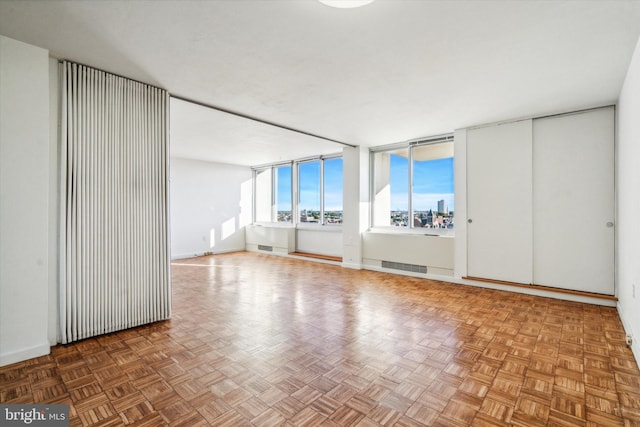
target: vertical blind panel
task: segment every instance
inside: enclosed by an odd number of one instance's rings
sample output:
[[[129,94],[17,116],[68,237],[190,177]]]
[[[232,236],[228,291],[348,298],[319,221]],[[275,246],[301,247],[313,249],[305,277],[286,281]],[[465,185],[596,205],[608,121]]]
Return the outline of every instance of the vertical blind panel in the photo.
[[[171,308],[168,237],[168,95],[166,91],[81,65],[64,61],[62,65],[62,194],[60,310],[61,314],[61,342],[66,343],[169,318]]]

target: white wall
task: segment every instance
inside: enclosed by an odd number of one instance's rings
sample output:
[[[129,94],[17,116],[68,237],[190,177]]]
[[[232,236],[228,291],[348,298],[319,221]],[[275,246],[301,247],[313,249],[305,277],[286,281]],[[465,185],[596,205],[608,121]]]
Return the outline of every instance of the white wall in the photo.
[[[634,339],[633,349],[636,360],[640,365],[640,293],[640,129],[640,41],[637,46],[622,89],[620,94],[617,114],[618,122],[617,161],[616,179],[617,187],[617,231],[616,254],[618,310],[626,330]]]
[[[361,147],[344,147],[343,152],[343,214],[344,218],[342,227],[343,245],[343,266],[349,268],[360,269],[362,260],[362,233],[368,229],[369,221],[369,149]]]
[[[49,353],[48,327],[49,297],[49,235],[50,151],[49,128],[50,124],[49,107],[49,60],[47,51],[0,35],[0,366]]]
[[[262,252],[263,250],[258,247],[263,246],[271,247],[270,252],[274,254],[285,255],[295,251],[295,229],[290,226],[282,226],[248,225],[245,227],[246,251]]]
[[[467,276],[467,181],[467,129],[456,130],[454,138],[454,192],[455,208],[454,212],[455,222],[454,263],[454,276],[459,278]]]
[[[60,101],[59,64],[57,59],[49,58],[49,115],[50,121],[49,125],[50,131],[49,180],[49,298],[48,333],[49,342],[51,346],[60,342],[59,323],[59,256],[60,242],[59,238],[60,226],[60,176],[59,161],[60,157],[59,108]]]
[[[252,173],[250,168],[210,162],[175,158],[171,158],[170,170],[171,252],[173,259],[196,256],[208,252],[219,253],[245,250],[245,226],[251,222],[251,213]]]
[[[453,276],[454,262],[454,238],[445,236],[427,236],[420,234],[381,232],[368,232],[363,234],[363,263],[365,268],[379,270],[382,261],[410,264],[427,267],[427,273],[423,277],[440,278],[434,276]],[[401,271],[389,270],[380,271],[396,272],[400,274],[406,274]]]
[[[318,228],[298,228],[296,231],[296,250],[300,252],[304,252],[323,255],[343,257],[343,236],[341,227],[323,226],[318,226]]]

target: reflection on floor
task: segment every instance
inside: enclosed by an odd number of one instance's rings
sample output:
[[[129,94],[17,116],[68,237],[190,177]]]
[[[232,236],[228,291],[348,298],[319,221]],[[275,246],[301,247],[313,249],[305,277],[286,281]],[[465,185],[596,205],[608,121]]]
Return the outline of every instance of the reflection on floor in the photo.
[[[625,335],[615,309],[379,273],[262,254],[236,253],[178,261],[173,264],[173,319],[52,349],[51,355],[0,368],[0,400],[4,403],[70,403],[73,425],[117,425],[314,426],[454,426],[635,425],[640,422],[640,373],[625,342]]]

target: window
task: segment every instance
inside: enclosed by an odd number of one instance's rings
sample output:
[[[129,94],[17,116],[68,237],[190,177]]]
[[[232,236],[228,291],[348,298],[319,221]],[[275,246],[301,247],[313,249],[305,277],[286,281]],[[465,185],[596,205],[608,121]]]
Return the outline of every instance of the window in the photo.
[[[453,229],[453,206],[454,202],[453,175],[453,142],[425,145],[413,147],[413,153],[412,157],[413,165],[412,195],[413,223],[415,228],[446,229]]]
[[[258,169],[254,170],[254,222],[291,222],[292,218],[292,168],[291,164],[286,164]]]
[[[255,212],[255,222],[270,222],[272,219],[272,171],[270,167],[269,169],[257,170],[254,173],[255,190],[254,192],[255,196],[254,200]]]
[[[372,227],[399,227],[407,229],[421,229],[430,234],[452,234],[454,225],[453,152],[453,141],[451,136],[433,140],[410,143],[372,152],[372,167],[373,171],[372,188],[373,215]]]
[[[324,198],[324,214],[323,216],[325,224],[342,224],[343,220],[343,162],[342,158],[333,158],[324,160],[323,176],[324,178],[323,192]]]
[[[276,222],[285,222],[292,223],[292,165],[287,165],[285,166],[280,166],[275,168],[275,185],[274,187],[276,194],[275,198],[276,202]]]
[[[337,155],[310,160],[304,160],[288,163],[254,168],[254,222],[269,222],[292,223],[296,217],[298,223],[330,225],[343,224],[343,159]],[[295,178],[297,178],[298,195],[297,200],[297,211],[294,211],[293,194]],[[293,170],[297,170],[297,176],[293,175]]]
[[[299,189],[299,222],[304,223],[320,223],[321,203],[321,192],[320,161],[303,162],[298,165]]]
[[[374,183],[375,187],[374,196],[374,226],[388,226],[407,227],[409,223],[408,221],[409,199],[408,191],[409,167],[408,159],[409,155],[409,150],[405,148],[399,150],[379,152],[374,154],[374,164],[375,176]]]
[[[302,162],[298,163],[299,207],[299,223],[313,223],[326,225],[333,224],[343,224],[343,161],[341,157],[330,157],[317,160]]]

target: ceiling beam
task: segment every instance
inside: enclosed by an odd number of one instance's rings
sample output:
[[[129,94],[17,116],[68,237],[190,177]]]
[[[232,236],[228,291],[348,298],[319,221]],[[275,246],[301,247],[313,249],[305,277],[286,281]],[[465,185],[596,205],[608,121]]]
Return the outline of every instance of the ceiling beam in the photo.
[[[335,143],[354,148],[357,146],[355,145],[340,141],[294,128],[272,122],[248,115],[212,105],[177,95],[170,95],[171,98],[195,104],[207,108],[257,122],[282,129],[289,131]]]

